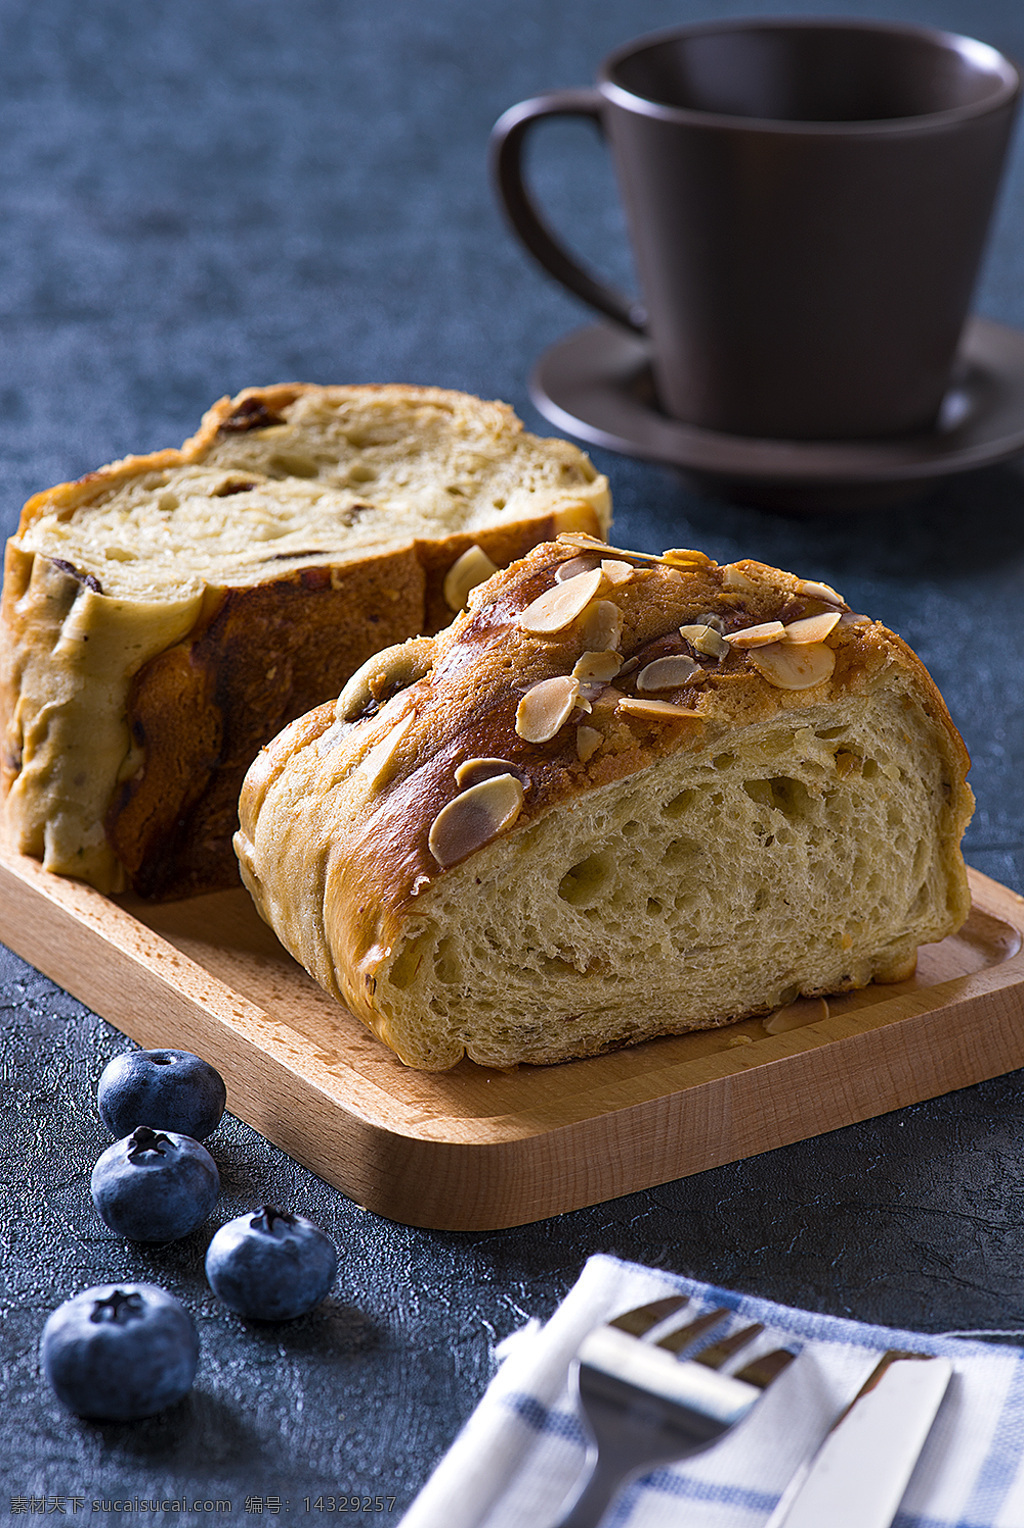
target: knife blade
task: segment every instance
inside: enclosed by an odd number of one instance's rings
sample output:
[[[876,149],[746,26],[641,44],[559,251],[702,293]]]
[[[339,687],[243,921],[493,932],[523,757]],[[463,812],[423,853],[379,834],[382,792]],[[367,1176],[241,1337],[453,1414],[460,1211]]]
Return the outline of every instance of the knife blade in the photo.
[[[887,1352],[852,1401],[833,1424],[822,1443],[795,1473],[764,1528],[888,1528],[896,1513],[951,1378],[950,1360],[909,1353]]]

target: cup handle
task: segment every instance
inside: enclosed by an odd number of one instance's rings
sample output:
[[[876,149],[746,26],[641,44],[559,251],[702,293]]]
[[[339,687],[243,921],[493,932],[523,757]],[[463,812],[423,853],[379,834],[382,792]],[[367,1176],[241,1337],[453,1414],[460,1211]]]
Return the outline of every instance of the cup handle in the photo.
[[[527,133],[534,123],[549,116],[585,116],[602,126],[603,98],[596,89],[569,89],[542,95],[517,104],[505,112],[493,127],[490,140],[490,165],[494,186],[513,230],[533,257],[563,286],[597,310],[636,333],[646,333],[647,316],[643,306],[599,281],[578,263],[552,233],[534,205],[524,181],[522,160]]]

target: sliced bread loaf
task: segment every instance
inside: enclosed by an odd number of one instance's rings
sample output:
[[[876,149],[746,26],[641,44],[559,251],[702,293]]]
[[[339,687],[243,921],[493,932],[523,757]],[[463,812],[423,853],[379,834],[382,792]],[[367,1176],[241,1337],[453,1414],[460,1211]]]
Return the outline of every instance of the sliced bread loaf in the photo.
[[[492,1066],[553,1062],[769,1011],[793,1000],[908,976],[920,945],[957,929],[970,908],[960,841],[972,807],[966,750],[923,664],[895,634],[849,609],[833,589],[751,561],[720,567],[695,551],[648,558],[571,536],[540,548],[474,590],[469,610],[438,636],[377,655],[331,703],[294,722],[259,755],[243,786],[237,847],[245,880],[265,920],[318,981],[412,1067],[446,1069],[465,1055]]]
[[[281,385],[220,400],[183,448],[127,459],[30,499],[7,549],[0,623],[0,695],[8,823],[17,846],[55,872],[78,876],[107,892],[131,888],[144,896],[180,896],[238,882],[232,843],[241,777],[261,746],[291,719],[338,692],[351,673],[380,648],[443,627],[478,580],[564,528],[604,533],[611,513],[607,485],[575,446],[528,435],[508,406],[436,388]]]

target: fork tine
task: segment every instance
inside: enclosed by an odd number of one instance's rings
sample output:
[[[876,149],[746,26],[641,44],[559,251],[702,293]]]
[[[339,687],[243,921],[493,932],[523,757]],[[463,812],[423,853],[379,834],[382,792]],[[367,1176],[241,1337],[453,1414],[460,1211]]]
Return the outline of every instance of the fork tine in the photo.
[[[655,1345],[677,1354],[689,1346],[699,1337],[724,1320],[731,1312],[726,1308],[720,1308],[697,1318],[661,1338]]]
[[[688,1297],[679,1295],[664,1298],[641,1307],[628,1311],[607,1324],[634,1336],[640,1337],[689,1303]]]
[[[581,1414],[590,1438],[586,1467],[554,1528],[596,1528],[626,1481],[655,1467],[700,1453],[725,1437],[760,1401],[760,1393],[796,1354],[781,1349],[749,1364],[739,1376],[715,1372],[684,1357],[696,1338],[733,1313],[724,1308],[701,1315],[659,1341],[643,1340],[646,1334],[688,1302],[677,1297],[633,1310],[587,1334],[580,1346],[574,1371]],[[762,1329],[751,1325],[707,1349],[712,1370]]]
[[[755,1323],[739,1330],[719,1340],[695,1355],[693,1361],[716,1369],[721,1367],[736,1353],[756,1338],[763,1330],[763,1324]]]
[[[788,1349],[779,1349],[755,1359],[733,1376],[759,1388],[764,1389],[790,1364],[797,1355]]]

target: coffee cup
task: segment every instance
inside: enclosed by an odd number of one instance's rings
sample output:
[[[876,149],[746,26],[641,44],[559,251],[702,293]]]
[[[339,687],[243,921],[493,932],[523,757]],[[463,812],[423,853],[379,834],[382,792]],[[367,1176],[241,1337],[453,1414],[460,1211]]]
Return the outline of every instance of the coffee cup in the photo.
[[[1018,69],[994,48],[972,39],[920,26],[826,19],[755,19],[686,26],[628,43],[612,53],[600,68],[596,88],[558,91],[523,102],[504,113],[491,134],[495,185],[515,233],[551,275],[603,315],[646,336],[660,409],[678,420],[718,432],[775,439],[880,439],[932,428],[950,381],[985,245],[1021,89]],[[611,148],[642,296],[640,304],[607,286],[564,247],[535,206],[522,171],[527,134],[544,117],[583,116],[597,122]]]

